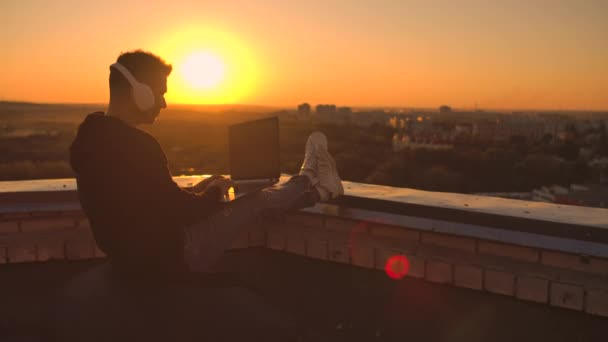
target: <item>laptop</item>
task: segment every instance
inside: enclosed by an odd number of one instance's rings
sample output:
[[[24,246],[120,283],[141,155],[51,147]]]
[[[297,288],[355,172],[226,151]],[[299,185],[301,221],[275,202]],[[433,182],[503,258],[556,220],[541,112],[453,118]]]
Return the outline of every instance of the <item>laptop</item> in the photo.
[[[235,124],[228,127],[229,166],[231,179],[237,184],[234,195],[227,199],[229,201],[238,199],[254,193],[262,189],[273,185],[279,182],[280,174],[279,117],[271,117]]]

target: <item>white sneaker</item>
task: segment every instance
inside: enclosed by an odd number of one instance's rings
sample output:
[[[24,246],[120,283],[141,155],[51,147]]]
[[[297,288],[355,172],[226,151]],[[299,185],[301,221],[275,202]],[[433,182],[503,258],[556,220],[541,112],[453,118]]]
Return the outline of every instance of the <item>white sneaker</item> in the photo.
[[[327,149],[327,138],[322,132],[313,132],[309,137],[306,144],[305,155],[303,163],[300,172],[301,175],[306,175],[311,179],[311,183],[318,193],[321,201],[327,201],[344,194],[344,192],[334,159],[329,153]]]
[[[313,132],[309,137],[306,144],[305,151],[304,159],[300,171],[299,175],[305,175],[309,177],[313,186],[315,186],[319,182],[317,168],[318,168],[317,157],[317,145],[326,144],[326,140],[324,136],[315,133],[319,132]]]

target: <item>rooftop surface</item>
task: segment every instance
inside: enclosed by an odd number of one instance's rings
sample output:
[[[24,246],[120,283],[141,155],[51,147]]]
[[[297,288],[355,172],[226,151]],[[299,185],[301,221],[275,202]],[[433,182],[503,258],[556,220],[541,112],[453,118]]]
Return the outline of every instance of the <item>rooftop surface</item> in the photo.
[[[220,263],[220,269],[233,275],[238,282],[253,289],[307,326],[313,341],[467,341],[604,341],[606,318],[582,315],[574,311],[558,310],[542,305],[465,289],[432,284],[420,279],[406,278],[395,282],[381,273],[345,265],[318,261],[265,249],[251,249],[227,253]],[[6,341],[45,341],[53,328],[50,313],[57,309],[54,294],[65,286],[74,277],[93,270],[100,265],[99,261],[64,263],[57,262],[6,266],[0,269],[0,298],[3,304],[1,312],[11,310],[14,321],[4,322],[0,327]],[[210,322],[196,322],[196,318],[205,315],[205,308],[217,304],[187,305],[176,311],[154,313],[156,319],[166,319],[162,325],[149,325],[138,333],[138,340],[155,341],[175,327],[182,327],[180,320],[192,324],[186,332],[189,337],[205,335],[205,330],[198,328]],[[79,317],[99,317],[90,329],[110,330],[114,320],[128,320],[125,313],[115,312],[115,316],[107,316],[109,302],[103,293],[92,292],[96,295],[83,300]],[[241,309],[237,307],[228,310],[229,314],[213,324],[223,325],[238,335],[238,327],[230,326],[231,316],[238,315]],[[74,333],[91,341],[95,331],[76,324],[70,326]],[[149,297],[149,303],[157,309],[162,308],[162,299]],[[240,340],[251,340],[251,336],[240,336]],[[141,311],[138,315],[151,314]]]

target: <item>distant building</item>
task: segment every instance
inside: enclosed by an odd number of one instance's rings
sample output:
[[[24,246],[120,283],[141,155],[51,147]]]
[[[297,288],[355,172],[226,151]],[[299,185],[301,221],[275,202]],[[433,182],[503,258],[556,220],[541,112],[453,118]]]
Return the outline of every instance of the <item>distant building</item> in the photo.
[[[591,160],[588,164],[597,176],[599,183],[604,185],[608,185],[608,157],[598,157]]]
[[[310,104],[306,103],[304,103],[299,105],[298,105],[297,109],[300,114],[308,114],[311,112],[311,108]]]
[[[315,107],[316,111],[313,117],[313,121],[317,123],[327,123],[343,125],[351,123],[352,119],[352,111],[350,107],[342,107],[338,108],[333,104],[320,104]]]
[[[524,138],[529,141],[539,141],[544,135],[548,133],[544,122],[536,120],[526,119],[520,119],[506,118],[504,119],[498,119],[491,121],[487,121],[477,122],[473,124],[472,135],[475,140],[484,141],[506,141],[515,136],[519,136]],[[550,134],[554,134],[555,130],[550,130]]]
[[[297,116],[296,116],[298,121],[306,121],[310,120],[311,116],[310,114],[311,112],[311,108],[310,104],[306,103],[305,103],[298,105],[297,110]]]
[[[392,147],[394,152],[400,151],[406,148],[415,149],[445,150],[454,148],[454,146],[451,142],[443,140],[433,139],[424,140],[422,139],[414,139],[406,134],[402,135],[396,133],[393,135],[392,142]]]
[[[316,113],[319,114],[331,114],[336,112],[336,105],[330,104],[320,104],[316,106]]]
[[[352,109],[349,107],[338,107],[337,109],[338,113],[345,114],[352,114]]]
[[[471,124],[457,124],[459,125],[455,125],[454,130],[455,135],[458,136],[463,136],[468,137],[472,136],[473,130],[473,125]]]

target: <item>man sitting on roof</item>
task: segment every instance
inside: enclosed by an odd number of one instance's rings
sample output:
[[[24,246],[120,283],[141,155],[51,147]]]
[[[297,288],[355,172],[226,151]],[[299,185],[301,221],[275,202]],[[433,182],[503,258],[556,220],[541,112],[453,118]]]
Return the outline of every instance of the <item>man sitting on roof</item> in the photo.
[[[239,234],[268,210],[283,211],[313,205],[315,201],[326,201],[344,193],[333,159],[327,151],[327,141],[323,133],[315,132],[308,139],[300,174],[292,177],[287,183],[262,190],[254,196],[225,204],[223,197],[234,184],[230,179],[219,176],[204,180],[187,190],[181,188],[173,181],[167,165],[167,159],[158,142],[150,135],[136,127],[143,124],[152,124],[166,105],[164,95],[167,90],[167,79],[173,68],[153,54],[139,50],[121,54],[115,63],[110,66],[110,100],[107,113],[98,112],[88,115],[80,127],[70,150],[70,160],[77,179],[78,191],[83,210],[89,219],[97,245],[107,256],[116,273],[132,279],[145,279],[160,283],[178,283],[191,277],[193,268],[207,271]]]

